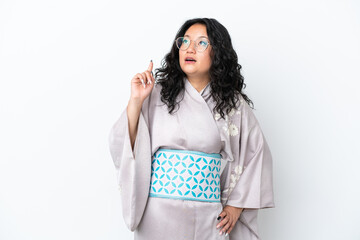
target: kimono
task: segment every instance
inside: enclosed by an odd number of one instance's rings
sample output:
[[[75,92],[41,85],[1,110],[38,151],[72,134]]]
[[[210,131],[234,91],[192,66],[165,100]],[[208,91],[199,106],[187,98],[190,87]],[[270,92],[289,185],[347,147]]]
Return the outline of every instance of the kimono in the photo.
[[[209,83],[201,92],[197,91],[185,76],[183,80],[185,85],[183,93],[178,95],[180,102],[179,107],[173,115],[169,114],[167,107],[160,99],[161,84],[156,84],[148,97],[144,100],[138,122],[138,127],[133,150],[131,146],[128,124],[127,112],[125,108],[119,118],[111,128],[109,136],[109,146],[111,155],[117,175],[117,180],[121,196],[122,212],[125,223],[129,230],[134,231],[135,240],[153,239],[160,240],[180,239],[209,240],[223,239],[240,240],[252,240],[259,239],[257,216],[259,209],[275,207],[273,197],[272,156],[259,124],[247,102],[239,95],[240,100],[237,105],[223,120],[218,112],[213,112],[215,102],[211,96],[211,88]],[[152,161],[153,156],[159,148],[187,150],[221,154],[220,186],[221,202],[207,202],[149,197]],[[216,219],[226,205],[244,208],[233,229],[228,236],[220,235],[216,225],[220,222]]]

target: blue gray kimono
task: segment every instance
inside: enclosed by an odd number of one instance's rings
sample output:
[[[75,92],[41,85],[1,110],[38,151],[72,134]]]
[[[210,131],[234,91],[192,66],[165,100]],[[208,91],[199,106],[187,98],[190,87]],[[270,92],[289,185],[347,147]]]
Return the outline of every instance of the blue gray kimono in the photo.
[[[223,120],[219,114],[212,111],[215,103],[210,95],[211,89],[210,83],[199,93],[185,77],[185,92],[178,111],[173,115],[169,115],[167,107],[160,99],[161,84],[155,85],[151,93],[144,101],[139,119],[137,133],[133,151],[130,142],[126,109],[125,108],[111,129],[109,136],[110,151],[114,163],[118,178],[119,189],[121,193],[123,217],[127,226],[134,234],[136,240],[153,239],[160,240],[181,239],[210,240],[221,239],[242,240],[259,239],[257,224],[257,217],[258,209],[274,207],[272,173],[272,157],[267,143],[259,125],[251,109],[241,95],[238,107],[234,109]],[[208,202],[149,197],[152,157],[159,148],[163,148],[198,151],[208,153],[220,153],[222,157],[220,175],[221,202]],[[229,236],[219,235],[219,229],[216,228],[218,216],[225,205],[244,208],[234,228]]]

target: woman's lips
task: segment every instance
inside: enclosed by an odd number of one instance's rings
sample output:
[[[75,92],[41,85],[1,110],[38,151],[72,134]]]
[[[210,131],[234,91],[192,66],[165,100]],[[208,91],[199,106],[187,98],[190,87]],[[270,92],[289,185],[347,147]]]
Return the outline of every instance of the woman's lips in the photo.
[[[185,60],[185,63],[190,64],[194,64],[197,62],[194,60]]]

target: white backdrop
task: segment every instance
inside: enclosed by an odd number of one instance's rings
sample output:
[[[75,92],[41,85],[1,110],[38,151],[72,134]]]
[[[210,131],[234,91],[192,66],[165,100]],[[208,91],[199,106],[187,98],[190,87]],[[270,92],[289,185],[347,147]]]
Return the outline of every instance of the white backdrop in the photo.
[[[185,20],[196,17],[214,17],[228,29],[239,58],[247,86],[245,91],[255,104],[255,113],[267,138],[274,160],[275,209],[260,210],[259,224],[262,240],[300,240],[336,239],[359,240],[360,207],[359,143],[360,129],[359,86],[360,74],[360,3],[354,0],[322,1],[318,0],[228,1],[175,2],[165,1],[123,2],[111,0],[72,0],[50,1],[0,0],[0,211],[0,239],[4,240],[131,239],[133,235],[126,227],[121,214],[120,195],[117,189],[115,171],[108,147],[108,136],[110,128],[125,107],[130,96],[130,80],[138,72],[145,71],[151,58],[156,68],[169,50],[176,33]]]

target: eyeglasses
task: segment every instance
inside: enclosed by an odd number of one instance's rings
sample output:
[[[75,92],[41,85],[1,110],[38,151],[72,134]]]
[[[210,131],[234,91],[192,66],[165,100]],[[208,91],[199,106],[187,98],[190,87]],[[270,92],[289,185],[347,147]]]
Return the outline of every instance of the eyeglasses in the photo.
[[[199,52],[204,52],[210,44],[208,39],[204,37],[200,37],[194,41],[195,43],[195,49]],[[175,40],[177,48],[184,51],[185,50],[189,47],[192,40],[189,39],[191,38],[185,37],[179,37]]]

